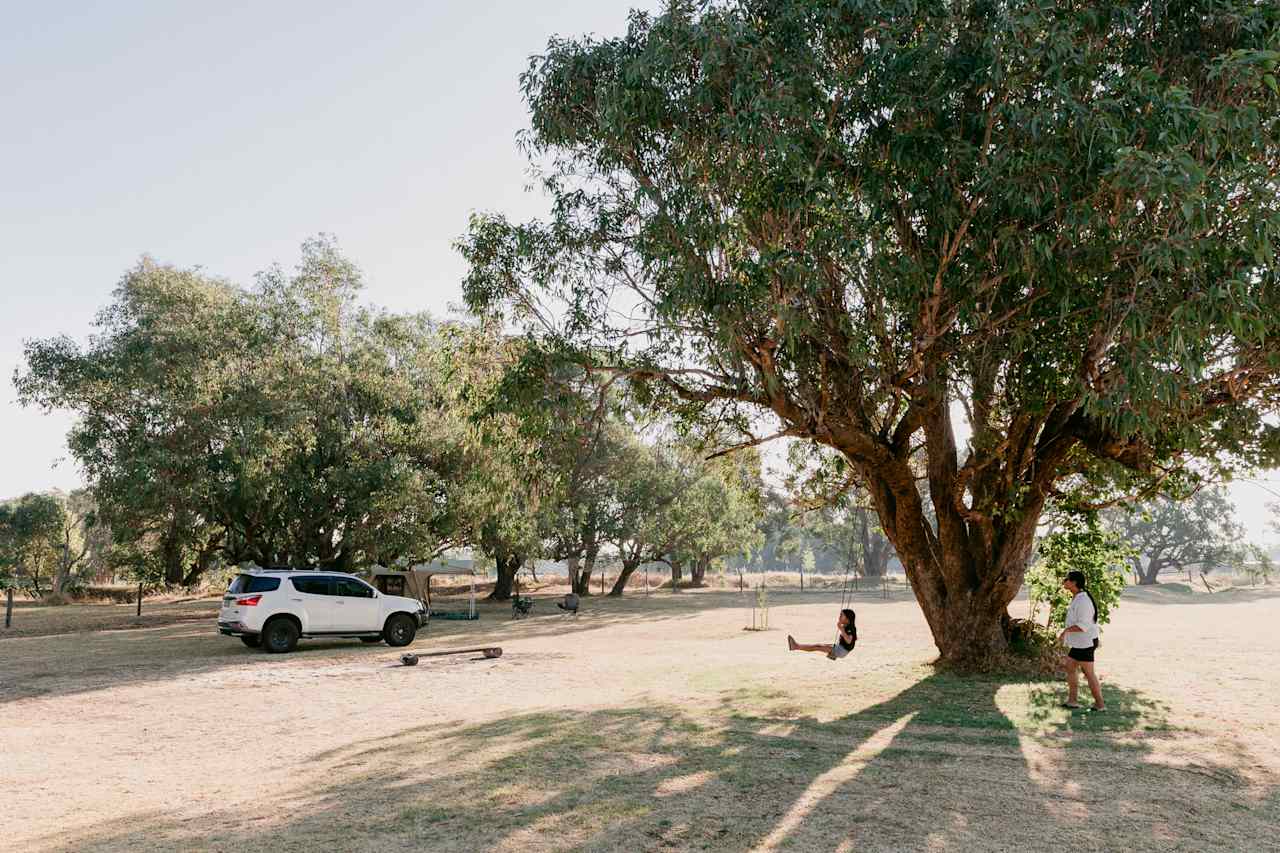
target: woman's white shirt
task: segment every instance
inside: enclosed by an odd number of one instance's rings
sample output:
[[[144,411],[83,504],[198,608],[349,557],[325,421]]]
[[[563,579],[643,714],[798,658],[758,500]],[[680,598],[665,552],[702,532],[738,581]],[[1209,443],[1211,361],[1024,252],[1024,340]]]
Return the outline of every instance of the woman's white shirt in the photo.
[[[1071,648],[1091,648],[1100,634],[1099,628],[1095,620],[1096,616],[1093,603],[1088,595],[1083,591],[1074,595],[1067,612],[1065,622],[1067,628],[1077,626],[1083,630],[1076,632],[1068,632],[1065,636],[1065,644]]]

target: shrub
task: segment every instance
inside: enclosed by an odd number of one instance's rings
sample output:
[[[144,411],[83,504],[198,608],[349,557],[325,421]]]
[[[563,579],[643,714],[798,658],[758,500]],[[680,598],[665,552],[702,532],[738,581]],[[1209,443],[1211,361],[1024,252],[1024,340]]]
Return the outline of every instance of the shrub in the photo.
[[[1087,588],[1097,607],[1097,621],[1100,626],[1108,623],[1112,609],[1117,608],[1125,583],[1124,574],[1132,549],[1122,543],[1116,534],[1103,530],[1095,517],[1076,519],[1066,528],[1046,536],[1039,544],[1037,562],[1027,571],[1026,580],[1030,597],[1033,621],[1040,603],[1049,604],[1048,627],[1059,631],[1065,627],[1065,615],[1072,596],[1061,586],[1069,571],[1080,571],[1085,575]]]

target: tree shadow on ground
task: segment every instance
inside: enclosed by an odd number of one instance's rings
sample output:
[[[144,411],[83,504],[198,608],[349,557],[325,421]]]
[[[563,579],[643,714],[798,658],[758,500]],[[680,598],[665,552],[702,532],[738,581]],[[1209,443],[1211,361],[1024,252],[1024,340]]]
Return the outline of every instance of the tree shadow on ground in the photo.
[[[212,612],[206,621],[140,628],[0,639],[0,705],[26,698],[60,696],[215,672],[228,667],[272,669],[313,664],[362,663],[393,650],[384,645],[369,646],[357,640],[303,639],[295,652],[281,657],[245,647],[237,640],[217,634]],[[590,600],[576,618],[555,611],[553,598],[539,599],[534,614],[527,619],[511,620],[509,604],[482,604],[480,621],[432,620],[406,651],[434,651],[450,647],[492,645],[551,636],[557,637],[626,626],[690,620],[707,611],[750,607],[749,597],[734,592],[702,591]],[[796,593],[782,595],[773,601],[776,606],[830,603],[830,593]],[[743,624],[751,622],[748,611]]]
[[[305,759],[327,781],[313,788],[299,782],[268,803],[238,804],[213,813],[129,816],[64,843],[75,850],[238,849],[249,836],[255,846],[284,850],[677,849],[751,850],[950,850],[1099,849],[1161,850],[1248,849],[1246,841],[1274,831],[1276,780],[1251,781],[1231,766],[1201,762],[1192,773],[1156,750],[1178,739],[1159,704],[1136,693],[1107,686],[1111,710],[1105,715],[1072,715],[1059,708],[1056,687],[933,674],[884,701],[827,720],[797,712],[787,694],[759,688],[727,691],[700,713],[663,705],[603,710],[532,713],[465,726],[423,726]]]

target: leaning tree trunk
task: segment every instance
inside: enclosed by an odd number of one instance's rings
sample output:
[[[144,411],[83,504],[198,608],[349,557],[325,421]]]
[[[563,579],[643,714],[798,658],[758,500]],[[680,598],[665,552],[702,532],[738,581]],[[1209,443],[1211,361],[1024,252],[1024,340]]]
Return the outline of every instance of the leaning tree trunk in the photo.
[[[621,596],[631,576],[639,566],[641,561],[638,557],[630,559],[624,559],[621,568],[618,578],[608,594],[611,597]]]
[[[582,569],[573,588],[574,593],[582,597],[591,595],[590,585],[599,549],[591,546],[586,552]]]
[[[1152,557],[1148,561],[1146,567],[1141,569],[1137,572],[1138,576],[1138,585],[1154,585],[1159,583],[1158,578],[1159,573],[1165,566],[1165,561],[1157,558]]]
[[[507,601],[511,599],[514,580],[522,564],[522,556],[511,554],[495,556],[497,579],[493,590],[487,598],[494,601]]]

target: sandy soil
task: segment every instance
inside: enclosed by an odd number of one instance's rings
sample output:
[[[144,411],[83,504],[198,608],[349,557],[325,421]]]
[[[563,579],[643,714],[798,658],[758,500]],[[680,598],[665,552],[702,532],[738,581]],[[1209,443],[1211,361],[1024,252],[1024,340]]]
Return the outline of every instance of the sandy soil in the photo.
[[[918,608],[903,593],[858,595],[860,642],[852,658],[840,663],[785,650],[786,632],[806,641],[828,641],[837,608],[830,593],[773,593],[770,631],[751,632],[746,596],[717,591],[587,600],[578,619],[549,614],[550,602],[538,602],[534,618],[513,623],[495,606],[478,623],[436,622],[412,646],[417,652],[499,643],[503,658],[445,657],[402,668],[398,650],[352,642],[304,642],[292,656],[269,656],[217,635],[209,623],[0,640],[0,800],[9,816],[0,848],[26,851],[499,849],[1092,850],[1280,850],[1280,591],[1238,589],[1206,596],[1171,588],[1130,591],[1106,633],[1099,666],[1111,708],[1106,715],[1068,714],[1054,684],[953,678],[927,667],[934,652]]]

